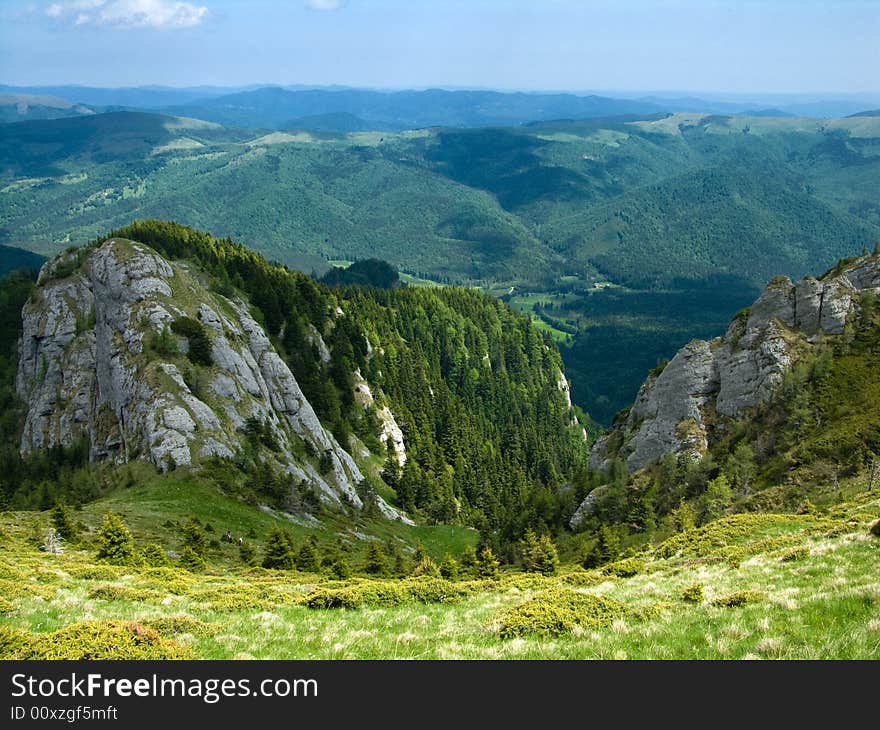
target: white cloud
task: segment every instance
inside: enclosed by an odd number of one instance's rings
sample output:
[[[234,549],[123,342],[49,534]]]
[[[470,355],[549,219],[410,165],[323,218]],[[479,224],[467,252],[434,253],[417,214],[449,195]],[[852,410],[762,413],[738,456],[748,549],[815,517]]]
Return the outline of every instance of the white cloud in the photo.
[[[334,11],[340,9],[346,5],[347,0],[305,0],[305,5],[307,9],[318,11]]]
[[[49,5],[45,11],[46,16],[57,22],[78,27],[100,27],[124,29],[139,28],[149,28],[163,30],[169,30],[194,27],[200,25],[210,17],[210,12],[207,6],[172,0],[60,0]]]

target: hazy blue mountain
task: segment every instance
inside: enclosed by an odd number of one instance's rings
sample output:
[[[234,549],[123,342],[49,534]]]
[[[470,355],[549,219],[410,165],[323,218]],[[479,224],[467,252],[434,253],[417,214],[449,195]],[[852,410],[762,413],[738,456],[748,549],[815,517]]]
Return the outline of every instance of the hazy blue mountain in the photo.
[[[71,85],[45,86],[18,86],[0,85],[0,93],[43,95],[58,97],[69,102],[104,107],[130,107],[146,109],[156,109],[163,106],[188,103],[230,93],[233,89],[225,87],[216,87],[204,86],[200,87],[178,88],[158,86],[108,88]]]
[[[230,125],[279,128],[298,118],[341,113],[351,114],[369,123],[373,129],[404,129],[437,126],[469,127],[499,125],[516,125],[531,121],[562,118],[585,118],[626,114],[644,114],[659,111],[663,108],[648,102],[566,94],[505,93],[490,91],[454,91],[440,90],[385,92],[362,90],[346,90],[330,91],[322,89],[294,91],[278,87],[267,87],[165,109],[170,113],[199,118]]]
[[[82,104],[73,103],[59,97],[14,93],[0,93],[0,123],[7,123],[20,121],[63,118],[95,114],[95,109]]]
[[[281,125],[283,129],[316,131],[317,132],[355,132],[385,129],[375,124],[372,124],[352,114],[344,112],[332,112],[332,113],[312,115],[293,119]],[[389,126],[387,131],[392,131]]]

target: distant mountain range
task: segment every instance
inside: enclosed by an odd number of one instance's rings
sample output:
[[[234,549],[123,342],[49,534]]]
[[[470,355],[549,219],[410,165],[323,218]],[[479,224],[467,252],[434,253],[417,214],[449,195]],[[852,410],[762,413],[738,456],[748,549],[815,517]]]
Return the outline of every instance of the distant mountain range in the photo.
[[[880,98],[867,97],[815,99],[798,96],[760,96],[738,100],[692,96],[652,95],[630,98],[623,93],[611,95],[438,89],[385,91],[339,87],[274,86],[169,88],[165,87],[103,88],[76,86],[18,87],[0,85],[0,122],[63,117],[104,111],[139,110],[205,119],[226,125],[270,129],[302,129],[343,132],[374,130],[389,131],[438,126],[469,127],[492,126],[515,126],[530,122],[666,112],[690,112],[782,117],[799,116],[830,118],[855,114],[877,106]]]

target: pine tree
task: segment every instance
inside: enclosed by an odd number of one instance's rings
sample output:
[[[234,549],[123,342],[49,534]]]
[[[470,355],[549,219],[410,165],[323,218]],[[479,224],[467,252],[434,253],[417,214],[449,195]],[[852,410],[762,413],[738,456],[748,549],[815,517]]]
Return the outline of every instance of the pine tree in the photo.
[[[134,561],[136,552],[133,538],[128,528],[121,517],[109,511],[104,517],[101,528],[98,535],[99,549],[96,555],[97,559],[116,564],[128,564]]]
[[[463,549],[460,561],[461,569],[466,573],[470,575],[475,575],[477,571],[478,561],[478,557],[476,551],[473,546],[468,546]]]
[[[335,578],[341,580],[348,579],[351,575],[351,569],[347,561],[343,556],[337,555],[331,559],[328,566],[330,575]]]
[[[310,572],[315,573],[320,571],[320,557],[316,543],[312,537],[303,543],[298,552],[295,561],[296,569],[302,572]]]
[[[490,546],[486,545],[479,551],[477,566],[477,573],[480,578],[488,579],[497,578],[500,562],[496,557]]]
[[[704,524],[713,520],[720,518],[730,507],[732,500],[732,491],[727,478],[724,474],[720,474],[719,476],[709,482],[706,492],[701,496],[701,517]]]
[[[597,540],[592,550],[588,555],[584,562],[585,567],[592,568],[614,561],[618,557],[620,549],[620,541],[618,535],[612,528],[607,525],[601,525],[597,533]]]
[[[163,549],[158,544],[150,543],[143,549],[142,554],[143,560],[145,564],[154,567],[159,567],[166,566],[170,563],[168,557]]]
[[[208,541],[199,525],[191,518],[181,527],[183,538],[183,545],[184,549],[188,548],[202,559],[206,558],[208,547]]]
[[[383,545],[378,542],[371,542],[368,548],[364,568],[368,574],[379,576],[386,576],[389,571],[389,563],[388,556]]]
[[[206,568],[206,562],[204,557],[197,552],[190,546],[187,545],[182,550],[179,559],[180,564],[189,571],[194,572],[200,572]]]
[[[69,513],[65,507],[60,503],[57,502],[51,513],[51,523],[59,537],[68,542],[75,538],[77,530],[75,524],[70,517]]]
[[[554,575],[558,572],[559,560],[557,549],[548,535],[542,534],[538,539],[536,550],[532,560],[534,571],[546,576]]]
[[[293,545],[289,535],[284,531],[275,527],[268,537],[264,549],[264,556],[262,562],[264,568],[288,570],[294,568],[296,557]]]
[[[248,542],[242,542],[239,548],[239,556],[241,561],[246,565],[253,565],[256,558],[256,551],[252,544]]]
[[[441,577],[451,581],[457,580],[459,576],[459,564],[451,555],[446,554],[439,568]]]
[[[672,516],[673,522],[677,531],[684,532],[694,529],[696,525],[693,511],[688,502],[683,499],[679,502],[679,507],[672,511]]]

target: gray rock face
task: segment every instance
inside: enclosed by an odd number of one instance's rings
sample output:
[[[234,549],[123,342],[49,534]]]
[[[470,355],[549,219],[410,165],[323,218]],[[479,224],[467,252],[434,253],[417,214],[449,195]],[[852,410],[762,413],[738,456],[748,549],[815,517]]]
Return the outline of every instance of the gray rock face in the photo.
[[[114,238],[89,253],[72,274],[66,276],[73,254],[65,254],[43,265],[35,294],[25,308],[16,388],[29,407],[20,447],[23,454],[59,444],[69,446],[87,436],[91,444],[91,459],[124,462],[137,458],[148,459],[161,469],[196,464],[210,456],[230,457],[242,449],[246,419],[257,417],[270,428],[279,446],[277,458],[290,474],[313,485],[325,501],[363,507],[355,487],[364,478],[354,460],[323,427],[288,367],[276,353],[261,326],[250,315],[245,301],[232,301],[204,289],[183,265],[171,264],[144,245]],[[213,366],[196,368],[183,357],[162,357],[149,343],[182,314],[201,320],[212,344]],[[305,443],[312,452],[327,457],[331,468],[323,473],[294,456],[296,440]],[[382,501],[380,509],[389,516],[402,517]],[[179,351],[184,352],[186,339],[177,337]]]
[[[658,376],[651,376],[644,382],[619,434],[603,437],[592,448],[590,463],[593,468],[606,468],[612,457],[624,458],[631,471],[640,469],[668,453],[685,454],[699,458],[708,446],[713,422],[719,417],[740,418],[747,410],[767,401],[797,361],[827,337],[840,335],[859,304],[860,293],[867,291],[880,296],[880,255],[859,258],[841,270],[820,280],[808,276],[795,284],[783,276],[774,279],[751,307],[747,318],[739,317],[732,322],[725,335],[710,342],[694,341],[682,348]],[[612,443],[621,444],[619,450],[610,448]]]

